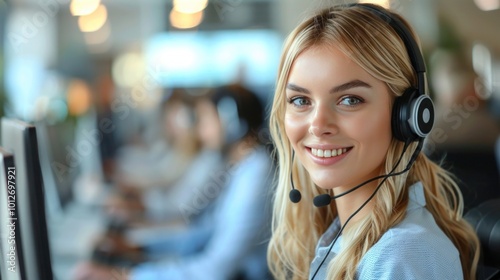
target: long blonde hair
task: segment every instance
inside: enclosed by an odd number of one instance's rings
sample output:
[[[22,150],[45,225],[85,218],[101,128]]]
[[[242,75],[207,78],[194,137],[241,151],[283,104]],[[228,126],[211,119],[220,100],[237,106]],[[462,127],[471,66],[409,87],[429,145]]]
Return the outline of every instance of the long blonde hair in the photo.
[[[382,19],[372,12],[359,7],[336,6],[322,10],[305,20],[291,32],[285,43],[279,68],[277,84],[270,117],[270,129],[278,159],[279,169],[273,216],[273,233],[268,250],[268,260],[271,271],[276,279],[303,279],[308,277],[310,264],[314,256],[314,249],[318,240],[337,215],[334,203],[329,207],[317,208],[312,205],[313,197],[330,191],[316,187],[299,161],[292,156],[293,151],[285,132],[284,119],[286,104],[285,89],[293,62],[305,50],[313,46],[323,45],[336,47],[374,77],[386,83],[390,91],[396,96],[400,96],[407,87],[416,86],[416,77],[403,41],[393,29]],[[429,160],[424,154],[419,154],[413,166],[406,176],[395,176],[387,179],[374,198],[375,203],[371,213],[343,232],[343,241],[350,245],[338,254],[328,266],[327,273],[329,279],[353,279],[362,256],[372,247],[387,230],[403,220],[408,202],[408,186],[418,181],[422,182],[428,209],[432,214],[438,225],[450,239],[459,251],[465,279],[475,279],[476,268],[479,257],[479,241],[474,231],[462,217],[463,200],[457,185],[448,173],[438,165]],[[384,175],[392,170],[402,151],[404,143],[393,138],[387,154]],[[287,197],[291,186],[291,174],[293,174],[293,181],[302,194],[302,200],[296,204],[291,204]],[[411,152],[406,151],[396,171],[404,169],[411,156]],[[391,13],[411,29],[408,24],[399,14]],[[413,151],[418,143],[412,143],[407,151]]]

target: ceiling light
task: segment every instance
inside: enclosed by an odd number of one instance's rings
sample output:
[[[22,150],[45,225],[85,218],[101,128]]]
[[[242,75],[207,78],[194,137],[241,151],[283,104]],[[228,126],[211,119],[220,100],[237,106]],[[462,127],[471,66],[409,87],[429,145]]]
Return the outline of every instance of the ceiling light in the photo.
[[[107,10],[105,6],[103,5],[99,5],[99,7],[92,13],[88,15],[82,16],[79,17],[78,22],[79,27],[82,32],[93,32],[99,30],[105,23],[107,19]]]
[[[493,10],[500,8],[500,0],[474,0],[475,4],[479,7],[478,8],[484,11],[488,11]]]
[[[71,4],[70,5],[70,11],[73,16],[80,16],[87,15],[92,13],[99,7],[100,1],[101,0],[72,0]]]
[[[181,13],[188,13],[186,14],[196,13],[201,11],[205,9],[208,3],[208,0],[174,0],[173,3],[174,10],[175,10]]]
[[[203,11],[202,11],[195,13],[182,13],[175,10],[172,10],[170,14],[170,22],[173,27],[181,29],[185,29],[192,28],[198,26],[201,22],[203,18]]]
[[[360,0],[359,3],[370,3],[379,5],[384,7],[385,8],[390,8],[390,0]]]

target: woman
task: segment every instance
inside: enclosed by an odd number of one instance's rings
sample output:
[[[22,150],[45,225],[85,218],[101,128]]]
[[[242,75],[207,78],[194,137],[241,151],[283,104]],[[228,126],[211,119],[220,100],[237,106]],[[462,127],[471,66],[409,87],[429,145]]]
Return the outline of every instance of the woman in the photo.
[[[111,219],[125,224],[150,222],[151,220],[157,222],[171,214],[178,214],[175,210],[171,213],[164,213],[179,207],[163,207],[167,203],[162,199],[168,193],[172,193],[171,198],[178,192],[177,188],[190,169],[199,165],[199,160],[205,160],[205,154],[201,153],[201,141],[197,135],[194,102],[194,98],[182,89],[175,89],[163,102],[160,107],[160,117],[161,125],[158,130],[162,131],[162,138],[148,148],[138,145],[134,145],[122,150],[118,165],[115,185],[118,191],[107,200],[106,210]],[[209,159],[215,164],[216,159]]]
[[[462,198],[455,183],[447,172],[419,152],[424,138],[432,127],[432,102],[423,94],[425,89],[424,65],[413,33],[404,19],[378,6],[365,4],[325,8],[303,22],[288,36],[281,61],[270,121],[270,129],[276,148],[280,167],[273,216],[273,234],[268,251],[268,259],[270,268],[276,279],[419,279],[474,279],[479,253],[479,244],[475,233],[462,217]],[[394,121],[409,112],[408,108],[416,108],[418,120],[423,119],[425,124],[410,120],[410,128],[406,120]],[[332,204],[328,195],[335,197]]]

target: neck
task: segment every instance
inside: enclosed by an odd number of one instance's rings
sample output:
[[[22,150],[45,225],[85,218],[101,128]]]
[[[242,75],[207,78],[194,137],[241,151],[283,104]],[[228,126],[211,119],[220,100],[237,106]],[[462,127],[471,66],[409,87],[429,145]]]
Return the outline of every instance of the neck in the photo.
[[[378,185],[378,181],[374,181],[350,193],[335,200],[337,211],[341,225],[342,225],[348,220],[350,216],[358,210],[368,199],[372,195]],[[361,220],[365,216],[370,213],[373,208],[374,199],[373,199],[365,205],[358,213],[353,216],[349,222],[350,223]],[[339,187],[334,189],[334,194],[336,195],[348,191],[351,187]]]

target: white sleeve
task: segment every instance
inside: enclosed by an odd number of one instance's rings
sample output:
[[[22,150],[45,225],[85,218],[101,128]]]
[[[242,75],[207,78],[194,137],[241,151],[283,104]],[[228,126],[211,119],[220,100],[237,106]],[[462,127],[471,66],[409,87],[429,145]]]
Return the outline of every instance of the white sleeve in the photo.
[[[417,280],[422,279],[450,279],[459,280],[463,279],[463,275],[460,257],[458,252],[449,239],[443,236],[434,235],[430,232],[406,231],[397,231],[384,235],[363,257],[358,268],[358,279],[413,279]]]

